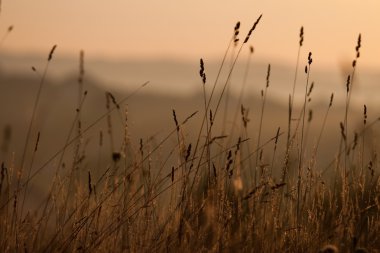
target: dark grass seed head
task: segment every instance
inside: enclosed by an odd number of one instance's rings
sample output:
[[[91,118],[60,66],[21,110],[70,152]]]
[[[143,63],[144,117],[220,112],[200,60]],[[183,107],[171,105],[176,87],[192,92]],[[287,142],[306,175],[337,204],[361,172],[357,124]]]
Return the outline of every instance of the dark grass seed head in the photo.
[[[241,138],[241,137],[239,137],[236,145],[235,155],[235,157],[240,150]]]
[[[89,170],[88,172],[88,187],[89,195],[91,195],[92,191],[92,185],[91,174]]]
[[[120,105],[117,102],[115,97],[114,96],[111,92],[106,92],[107,104],[108,107],[106,108],[108,109],[110,108],[109,99],[110,99],[112,103],[116,106],[117,109],[120,109]]]
[[[300,39],[299,42],[299,46],[302,47],[304,39],[304,30],[303,26],[301,26],[300,31],[300,36],[299,34]]]
[[[312,57],[312,52],[309,52],[308,57],[308,64],[311,65],[313,60]]]
[[[48,60],[49,61],[51,61],[54,53],[57,47],[57,45],[54,45],[50,51],[49,53]]]
[[[373,162],[371,161],[369,162],[367,167],[370,172],[372,177],[374,176]]]
[[[141,137],[140,140],[139,145],[140,143],[139,150],[142,157],[144,152],[144,151],[143,147],[144,148],[143,144],[143,140]]]
[[[185,160],[187,162],[191,154],[192,145],[191,142],[188,146],[186,153]]]
[[[352,150],[356,150],[355,149],[358,143],[358,133],[356,132],[354,132],[354,140],[352,148]]]
[[[348,75],[346,83],[346,90],[348,94],[350,90],[350,77],[351,79],[350,75]]]
[[[236,47],[238,40],[239,42],[239,40],[238,36],[240,32],[239,28],[240,30],[240,21],[238,21],[235,26],[234,29],[234,42]]]
[[[252,27],[249,31],[244,41],[244,44],[247,43],[250,38],[250,37],[252,33],[256,28],[256,27],[261,19],[262,17],[262,13],[255,22]]]
[[[213,125],[213,114],[211,109],[210,108],[209,115],[209,120],[211,125]]]
[[[202,79],[203,84],[207,83],[206,82],[206,75],[205,73],[204,62],[202,58],[200,60],[200,70],[199,72],[200,76]]]
[[[240,22],[241,21],[238,21],[235,26],[234,29],[235,35],[238,35],[239,34]]]
[[[200,60],[200,69],[199,73],[202,78],[204,71],[204,62],[202,58]]]
[[[358,35],[357,46],[355,47],[356,53],[356,58],[359,58],[360,56],[361,41],[361,34]]]
[[[313,112],[310,108],[308,116],[308,122],[310,123],[312,120],[313,116]]]
[[[329,107],[331,107],[333,102],[334,97],[334,93],[332,93],[330,98]]]
[[[179,131],[179,126],[176,114],[175,110],[173,108],[172,113],[173,113],[173,117],[176,127],[177,131]]]
[[[309,90],[307,94],[308,97],[310,97],[311,93],[313,90],[314,86],[314,82],[312,82],[310,86]]]
[[[346,140],[345,128],[343,123],[341,121],[340,124],[341,134],[344,140]]]
[[[277,145],[279,137],[280,131],[280,127],[278,127],[275,139],[275,145]]]

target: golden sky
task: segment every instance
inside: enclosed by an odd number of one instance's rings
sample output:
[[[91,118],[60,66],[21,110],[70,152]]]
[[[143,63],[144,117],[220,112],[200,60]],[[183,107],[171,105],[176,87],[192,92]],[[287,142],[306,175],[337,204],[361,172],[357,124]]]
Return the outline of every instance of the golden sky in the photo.
[[[3,0],[0,21],[0,35],[5,32],[9,25],[14,25],[14,30],[2,46],[2,51],[16,53],[47,53],[53,44],[58,44],[57,54],[77,55],[80,49],[84,49],[88,57],[127,58],[178,58],[197,61],[201,57],[208,59],[221,57],[226,47],[236,22],[241,21],[241,37],[243,37],[259,15],[263,12],[263,17],[250,43],[254,45],[257,58],[267,61],[279,60],[294,63],[297,50],[299,29],[302,24],[305,28],[305,40],[303,51],[306,56],[308,51],[312,51],[315,64],[322,66],[335,65],[344,61],[351,61],[355,54],[355,48],[358,34],[362,33],[361,65],[376,68],[380,65],[380,0],[355,1],[351,0],[271,0],[151,0]]]

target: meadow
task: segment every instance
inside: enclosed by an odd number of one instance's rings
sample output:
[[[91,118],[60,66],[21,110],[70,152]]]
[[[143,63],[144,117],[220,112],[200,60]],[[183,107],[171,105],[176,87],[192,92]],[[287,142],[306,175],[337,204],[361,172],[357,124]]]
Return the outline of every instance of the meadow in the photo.
[[[135,112],[157,120],[155,124],[143,126],[151,133],[148,137],[135,135],[131,128],[134,120],[130,110],[141,90],[149,88],[149,81],[143,83],[123,97],[108,91],[101,91],[102,96],[95,99],[104,111],[87,109],[87,101],[93,99],[86,75],[85,52],[80,51],[77,78],[71,82],[77,93],[67,106],[73,120],[66,122],[67,128],[54,127],[47,130],[39,127],[44,107],[50,107],[44,100],[44,91],[48,89],[47,76],[58,46],[54,45],[46,56],[46,65],[42,69],[31,67],[38,84],[25,109],[28,120],[19,126],[24,133],[23,141],[13,146],[12,127],[4,122],[1,144],[0,203],[0,252],[350,252],[380,252],[380,191],[378,149],[377,141],[379,117],[369,117],[369,109],[366,104],[358,106],[351,101],[355,90],[357,67],[360,63],[361,35],[352,44],[353,59],[339,104],[335,104],[338,95],[333,93],[324,99],[325,103],[313,107],[313,53],[303,49],[303,41],[307,38],[302,26],[295,41],[298,45],[292,88],[286,94],[288,105],[277,108],[270,104],[272,66],[268,64],[258,96],[246,98],[244,87],[249,84],[248,74],[254,51],[252,44],[262,21],[260,15],[246,35],[241,35],[239,22],[235,25],[215,76],[208,75],[207,61],[199,59],[199,73],[194,73],[194,79],[199,85],[199,98],[193,100],[194,106],[188,113],[177,109],[178,104],[170,104],[166,115],[157,114],[154,103],[147,112],[135,107]],[[243,87],[238,96],[232,97],[229,91],[236,65],[244,53],[248,55],[243,76]],[[51,131],[64,139],[57,150],[48,146],[40,147],[45,131]],[[157,133],[161,121],[165,121],[168,131]],[[296,89],[303,90],[301,98],[296,99]],[[8,107],[14,97],[2,105]],[[57,122],[62,115],[56,113]],[[90,110],[92,117],[85,116]],[[341,109],[333,112],[335,106]]]

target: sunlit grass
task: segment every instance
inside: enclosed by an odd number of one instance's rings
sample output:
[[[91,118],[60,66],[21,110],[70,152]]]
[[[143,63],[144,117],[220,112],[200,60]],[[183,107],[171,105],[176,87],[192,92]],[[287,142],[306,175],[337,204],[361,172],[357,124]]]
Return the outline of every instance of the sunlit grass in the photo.
[[[0,189],[0,252],[7,252],[240,252],[337,252],[379,251],[380,235],[380,186],[378,170],[377,151],[364,149],[366,133],[375,127],[379,119],[369,120],[364,106],[363,125],[355,131],[355,138],[351,140],[349,131],[354,128],[349,122],[350,102],[355,70],[360,54],[361,36],[356,45],[356,56],[352,65],[352,80],[348,81],[345,114],[341,115],[340,147],[329,166],[321,168],[316,159],[320,141],[323,136],[330,109],[333,105],[333,95],[326,98],[326,109],[316,143],[307,140],[309,125],[313,119],[312,110],[308,107],[312,90],[309,78],[312,74],[312,53],[305,62],[299,57],[305,32],[301,29],[293,89],[289,91],[288,115],[283,115],[287,125],[286,131],[276,126],[277,132],[267,139],[262,132],[267,118],[266,101],[270,88],[271,65],[268,65],[266,80],[262,87],[260,115],[257,121],[250,120],[246,101],[240,96],[233,129],[226,129],[227,119],[219,120],[223,111],[220,105],[225,98],[237,60],[255,37],[262,21],[260,15],[243,41],[239,44],[240,22],[236,25],[220,65],[218,74],[214,77],[207,76],[207,61],[200,60],[200,87],[203,97],[202,111],[195,111],[188,115],[178,115],[174,108],[172,127],[164,137],[157,139],[153,136],[156,129],[152,124],[152,138],[144,139],[139,136],[130,136],[127,100],[148,84],[143,84],[128,96],[119,100],[111,92],[106,92],[106,113],[98,115],[97,121],[82,125],[83,109],[88,95],[85,89],[84,52],[80,52],[77,109],[70,129],[60,135],[67,135],[65,143],[51,158],[40,154],[47,162],[35,169],[33,163],[39,145],[40,132],[33,129],[35,111],[39,103],[47,71],[56,46],[49,52],[45,69],[41,75],[33,68],[41,82],[28,126],[23,154],[14,161],[8,153],[1,166]],[[87,146],[82,138],[101,121],[106,121],[106,130],[99,133],[99,155],[107,154],[107,165],[96,170],[87,168],[83,162]],[[28,192],[29,183],[47,169],[54,170],[53,176],[46,186],[44,199],[34,210],[23,204],[31,196]],[[305,90],[303,103],[299,109],[293,104],[296,85]],[[305,64],[305,83],[296,80],[299,64]],[[197,118],[201,119],[198,128],[188,128],[189,122]],[[123,124],[123,133],[115,135],[115,124]],[[110,150],[102,149],[105,138],[109,141]],[[73,149],[72,158],[64,156],[69,148]],[[220,80],[222,70],[227,72],[226,80]],[[124,136],[119,147],[116,140],[118,136]],[[232,64],[227,66],[226,60],[231,54]],[[132,143],[132,138],[140,140],[137,146]],[[251,124],[258,132],[249,132]],[[3,146],[10,138],[3,138]],[[237,45],[237,51],[233,50],[232,45]],[[278,145],[281,140],[287,145]],[[25,159],[31,153],[31,159]]]

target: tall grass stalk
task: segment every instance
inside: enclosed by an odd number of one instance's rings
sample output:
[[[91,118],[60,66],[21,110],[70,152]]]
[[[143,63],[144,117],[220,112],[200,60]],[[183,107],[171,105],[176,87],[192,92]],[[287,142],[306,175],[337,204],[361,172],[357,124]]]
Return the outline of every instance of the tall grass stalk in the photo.
[[[291,144],[291,138],[290,140],[291,132],[291,126],[293,111],[295,97],[295,93],[298,74],[299,62],[301,49],[303,45],[304,39],[304,29],[302,25],[300,29],[299,40],[299,44],[297,54],[296,64],[294,77],[293,82],[292,94],[290,95],[289,96],[289,102],[288,119],[288,123],[287,138],[286,147],[285,162],[283,172],[283,180],[285,183],[287,174],[288,168],[289,159]]]
[[[296,213],[297,221],[297,233],[299,233],[300,229],[301,219],[300,215],[301,209],[300,211],[301,202],[300,204],[301,198],[300,200],[301,189],[302,169],[304,165],[303,163],[304,149],[303,143],[304,139],[305,116],[305,115],[307,103],[307,96],[309,83],[309,79],[311,70],[312,58],[312,54],[313,53],[309,52],[308,59],[308,63],[306,67],[305,68],[305,72],[307,76],[306,81],[303,109],[301,133],[300,148],[298,162],[298,170],[297,191],[297,209]]]
[[[330,101],[328,105],[328,106],[324,115],[323,121],[320,132],[318,136],[314,151],[314,159],[317,155],[318,149],[320,145],[320,142],[322,138],[323,133],[325,129],[326,124],[328,115],[332,106],[334,97],[334,93],[332,93],[330,97]]]
[[[227,85],[226,92],[224,107],[224,112],[222,122],[222,127],[221,134],[222,136],[225,135],[226,127],[226,125],[228,121],[228,111],[230,99],[230,89],[231,83]],[[231,54],[230,63],[230,68],[232,67],[235,56],[235,52],[238,45],[239,40],[238,36],[240,32],[240,22],[237,22],[237,23],[234,29],[234,43]]]
[[[229,140],[228,145],[230,145],[232,141],[232,136],[234,136],[237,122],[239,111],[242,118],[243,128],[241,131],[244,131],[245,138],[248,138],[248,135],[247,124],[249,120],[248,117],[248,109],[244,108],[243,104],[238,104],[235,111],[231,127],[230,131],[229,129],[230,136]],[[253,46],[250,46],[249,55],[247,59],[241,88],[238,99],[237,101],[242,102],[248,78],[249,71],[251,63],[252,56],[254,52],[254,50]],[[250,168],[249,172],[250,182],[251,180],[252,182],[253,178],[252,170]],[[250,153],[250,146],[248,141],[245,146],[246,146],[247,152]],[[249,167],[252,168],[252,162],[253,161],[249,160]]]
[[[34,123],[36,115],[38,105],[40,100],[42,89],[44,85],[48,68],[52,59],[53,54],[57,46],[55,44],[50,51],[47,60],[42,76],[40,80],[39,85],[36,96],[33,106],[31,118],[28,125],[26,138],[24,147],[21,159],[20,168],[20,175],[22,175],[23,170],[27,151],[30,137],[31,137],[32,127]],[[17,189],[19,188],[20,184],[20,177],[18,180],[17,186],[18,185]]]
[[[43,86],[44,86],[47,73],[52,57],[57,46],[55,44],[51,49],[47,58],[47,60],[42,76],[40,80],[39,85],[34,103],[32,108],[32,113],[27,130],[26,138],[21,158],[20,168],[18,174],[17,179],[17,183],[14,198],[17,199],[18,193],[21,189],[21,178],[24,172],[25,162],[30,139],[32,134],[32,127],[35,121],[36,117],[37,109],[39,104]],[[13,223],[15,227],[18,219],[17,214],[18,216],[17,200],[14,203],[14,210],[15,208]],[[24,199],[21,204],[21,215],[23,211]],[[18,244],[18,232],[16,228],[16,241]],[[34,161],[34,156],[33,154],[32,165]],[[30,175],[31,166],[28,175]],[[34,70],[36,68],[31,68]],[[36,147],[34,150],[36,151]]]
[[[352,74],[347,78],[346,89],[346,101],[344,119],[342,130],[342,135],[344,143],[344,162],[343,175],[344,173],[343,182],[343,190],[342,198],[345,208],[347,204],[348,182],[348,159],[347,155],[348,149],[348,139],[347,141],[349,130],[348,123],[348,119],[349,111],[354,83],[356,69],[358,58],[360,57],[361,39],[361,34],[358,34],[357,45],[355,49],[356,53],[355,58],[352,63]],[[338,166],[340,159],[340,155],[338,158]],[[346,210],[348,209],[343,209]]]
[[[269,88],[271,70],[271,66],[272,65],[268,64],[267,71],[266,80],[266,84],[264,90],[261,90],[261,96],[262,102],[260,115],[259,128],[258,132],[256,149],[258,149],[260,145],[261,139],[263,122],[265,106],[266,104],[267,94],[268,86]],[[254,180],[254,184],[256,187],[258,182],[257,177],[257,171],[258,167],[259,155],[260,152],[257,152],[256,154],[255,165]],[[261,173],[260,178],[263,176],[263,173]]]

